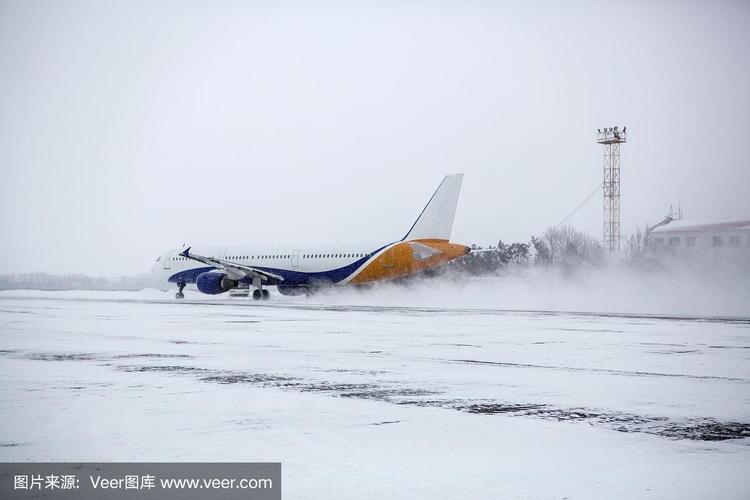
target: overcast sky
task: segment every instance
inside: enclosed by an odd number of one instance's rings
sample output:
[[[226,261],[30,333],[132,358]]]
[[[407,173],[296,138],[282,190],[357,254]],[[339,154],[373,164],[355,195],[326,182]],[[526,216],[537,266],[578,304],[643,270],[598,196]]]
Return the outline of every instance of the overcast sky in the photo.
[[[452,240],[463,243],[527,240],[559,221],[602,181],[602,152],[594,137],[597,127],[627,125],[630,141],[622,149],[622,215],[624,235],[647,222],[655,223],[680,199],[689,219],[719,219],[750,216],[750,156],[747,152],[750,114],[750,5],[747,1],[666,2],[441,2],[56,1],[0,0],[0,273],[45,271],[115,275],[145,272],[159,253],[182,244],[218,244],[294,241],[391,241],[403,236],[445,173],[466,173]],[[602,201],[598,193],[569,223],[601,239]]]

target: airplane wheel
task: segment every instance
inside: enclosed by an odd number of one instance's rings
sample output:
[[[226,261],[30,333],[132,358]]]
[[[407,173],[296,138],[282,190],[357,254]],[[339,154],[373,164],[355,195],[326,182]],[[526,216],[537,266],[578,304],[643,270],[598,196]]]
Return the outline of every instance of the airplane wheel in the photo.
[[[175,294],[175,298],[178,299],[182,299],[184,298],[184,294],[182,292],[178,292]]]
[[[262,291],[257,289],[253,291],[253,299],[255,300],[259,300],[261,299],[263,294],[260,292]]]
[[[263,291],[262,289],[262,299],[264,300],[268,300],[270,297],[270,293],[269,291],[264,289]]]

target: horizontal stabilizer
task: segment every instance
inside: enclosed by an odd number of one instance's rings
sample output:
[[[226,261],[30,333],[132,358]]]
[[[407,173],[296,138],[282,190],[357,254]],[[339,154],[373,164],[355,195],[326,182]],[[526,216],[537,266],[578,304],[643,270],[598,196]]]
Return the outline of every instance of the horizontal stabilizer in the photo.
[[[445,177],[403,240],[430,239],[450,240],[452,228],[462,182],[463,174],[453,174]]]

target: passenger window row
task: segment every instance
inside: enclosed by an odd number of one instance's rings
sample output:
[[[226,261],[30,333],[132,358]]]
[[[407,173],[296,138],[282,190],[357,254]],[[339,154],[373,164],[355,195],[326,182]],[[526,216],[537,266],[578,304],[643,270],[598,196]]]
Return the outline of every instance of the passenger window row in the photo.
[[[305,254],[301,256],[304,258],[354,258],[365,257],[367,253],[345,253],[343,254],[339,253],[337,254]],[[292,256],[288,254],[282,255],[265,255],[257,256],[258,259],[290,259]],[[227,260],[254,260],[256,256],[253,255],[249,256],[228,256],[224,258]],[[190,260],[186,257],[182,256],[176,256],[171,258],[174,260]]]
[[[229,256],[224,259],[231,260],[244,260],[265,259],[286,259],[291,258],[291,255],[264,255],[256,256],[253,255],[249,256]]]
[[[303,255],[303,258],[348,258],[363,257],[367,254],[363,253],[346,253],[342,254],[307,254]]]

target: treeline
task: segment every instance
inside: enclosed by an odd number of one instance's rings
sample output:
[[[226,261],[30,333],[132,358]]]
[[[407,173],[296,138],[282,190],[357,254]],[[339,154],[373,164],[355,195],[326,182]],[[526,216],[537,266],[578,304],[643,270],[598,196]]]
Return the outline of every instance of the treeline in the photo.
[[[118,291],[136,291],[153,286],[150,276],[145,274],[132,276],[125,276],[113,278],[92,277],[82,274],[75,274],[55,275],[44,273],[28,273],[26,274],[14,274],[0,275],[0,290],[15,290],[22,289],[45,290],[85,290]]]
[[[540,237],[532,236],[529,242],[516,242],[507,244],[501,241],[486,248],[472,244],[472,253],[447,265],[445,270],[476,275],[494,274],[513,266],[553,266],[559,268],[564,272],[574,272],[583,267],[598,267],[604,264],[605,260],[604,250],[598,241],[582,232],[567,226],[550,228]]]

